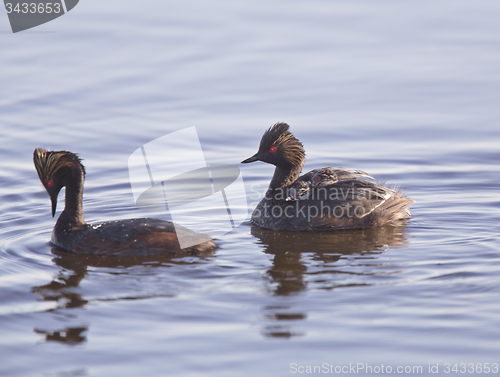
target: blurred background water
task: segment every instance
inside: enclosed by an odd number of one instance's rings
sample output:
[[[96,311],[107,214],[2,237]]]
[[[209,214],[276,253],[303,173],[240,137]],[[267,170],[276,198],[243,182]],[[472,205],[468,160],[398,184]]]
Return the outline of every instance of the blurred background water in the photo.
[[[391,366],[394,375],[400,370],[432,374],[428,367],[438,367],[438,375],[446,375],[446,362],[471,376],[500,363],[499,187],[500,131],[500,3],[491,0],[467,1],[258,1],[246,2],[96,1],[82,0],[70,13],[51,22],[20,33],[11,33],[6,12],[0,15],[0,372],[4,376],[207,376],[286,376],[308,371],[300,368],[328,365],[329,372],[356,363],[359,376],[377,374],[367,367]],[[128,156],[143,144],[174,131],[196,125],[207,162],[234,164],[242,168],[251,211],[271,178],[273,168],[267,164],[237,165],[257,150],[262,132],[277,121],[287,121],[308,152],[305,171],[326,165],[363,169],[387,184],[399,184],[416,203],[412,207],[413,218],[406,224],[363,231],[314,234],[270,232],[245,224],[217,240],[220,248],[210,257],[122,261],[79,258],[53,250],[48,242],[53,225],[49,200],[33,168],[32,155],[35,146],[79,152],[87,169],[84,208],[88,222],[144,216],[134,205],[127,167]]]

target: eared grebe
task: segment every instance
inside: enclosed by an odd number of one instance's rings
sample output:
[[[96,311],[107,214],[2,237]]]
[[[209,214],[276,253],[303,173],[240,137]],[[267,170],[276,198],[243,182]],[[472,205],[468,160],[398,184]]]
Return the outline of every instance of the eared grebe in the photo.
[[[53,230],[51,240],[53,244],[65,250],[81,254],[128,256],[142,256],[159,254],[174,255],[194,255],[214,249],[216,245],[211,241],[199,234],[174,224],[170,222],[157,219],[142,218],[108,222],[97,224],[87,224],[84,220],[82,205],[85,169],[77,155],[67,151],[48,151],[38,148],[34,152],[34,164],[41,182],[49,194],[52,204],[52,216],[55,216],[58,195],[62,187],[66,187],[65,207],[58,219]],[[192,244],[199,240],[199,244],[184,249],[180,248],[177,233],[193,240]]]
[[[305,159],[305,153],[302,143],[289,132],[289,126],[285,123],[277,123],[266,131],[261,140],[258,152],[253,156],[241,162],[244,163],[261,161],[273,164],[276,168],[268,189],[264,197],[259,203],[252,214],[251,221],[261,227],[276,230],[303,231],[349,229],[360,229],[386,225],[398,220],[410,218],[408,205],[415,201],[405,197],[401,191],[383,186],[363,171],[337,168],[323,168],[310,171],[299,178]]]

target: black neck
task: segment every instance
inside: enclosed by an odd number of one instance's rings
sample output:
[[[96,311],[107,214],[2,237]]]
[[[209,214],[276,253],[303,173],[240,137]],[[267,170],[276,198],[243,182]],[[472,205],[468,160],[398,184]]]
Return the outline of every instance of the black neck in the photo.
[[[82,171],[72,171],[72,177],[66,185],[65,203],[65,207],[56,224],[63,226],[72,225],[81,225],[85,224],[84,219],[82,203],[83,199],[83,181],[84,179]]]
[[[269,186],[269,190],[273,191],[278,189],[285,188],[289,186],[295,182],[299,177],[302,170],[303,164],[302,164],[285,168],[283,167],[277,166],[275,170],[274,174]]]

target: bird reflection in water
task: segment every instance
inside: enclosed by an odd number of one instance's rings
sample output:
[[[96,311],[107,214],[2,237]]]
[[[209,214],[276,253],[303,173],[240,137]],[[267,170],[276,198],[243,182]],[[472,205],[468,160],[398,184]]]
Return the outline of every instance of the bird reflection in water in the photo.
[[[86,327],[76,327],[72,328],[68,327],[62,330],[50,331],[41,330],[35,328],[35,332],[42,335],[45,335],[45,342],[53,341],[70,345],[75,345],[86,341],[86,337],[82,333],[86,332],[89,329]]]
[[[362,230],[349,230],[330,232],[279,232],[252,226],[251,233],[254,237],[258,238],[264,252],[273,256],[272,263],[266,274],[267,286],[270,293],[275,296],[289,296],[297,294],[308,289],[332,289],[351,286],[368,286],[373,284],[373,276],[378,274],[383,275],[388,273],[382,268],[383,264],[376,262],[377,258],[389,248],[398,247],[406,243],[406,220],[402,220],[392,225]],[[281,305],[263,307],[264,318],[267,323],[263,332],[263,336],[287,338],[298,335],[304,335],[303,332],[293,330],[300,321],[307,318],[307,314],[296,310],[289,306],[283,305],[281,300]],[[350,261],[346,266],[345,259],[355,260],[354,264]],[[381,265],[379,273],[376,271],[377,263]],[[398,273],[400,269],[391,272]]]
[[[129,267],[143,265],[148,268],[167,267],[174,265],[191,265],[195,263],[207,263],[214,254],[213,250],[195,257],[187,256],[185,258],[161,255],[151,256],[130,256],[126,257],[108,256],[82,255],[67,252],[56,248],[52,248],[53,260],[61,268],[56,278],[46,285],[33,287],[32,292],[38,294],[43,301],[53,301],[57,303],[55,308],[48,310],[53,311],[63,309],[82,308],[90,301],[84,298],[84,293],[79,286],[80,282],[87,276],[89,267],[107,268],[111,269],[110,274],[121,274]],[[55,341],[70,345],[81,343],[86,341],[84,333],[89,329],[85,326],[77,326],[51,330],[35,328],[36,333],[45,335],[45,341]],[[136,297],[137,296],[98,299],[100,301],[129,300],[156,297],[174,297],[165,293],[161,295],[155,294],[146,296]]]

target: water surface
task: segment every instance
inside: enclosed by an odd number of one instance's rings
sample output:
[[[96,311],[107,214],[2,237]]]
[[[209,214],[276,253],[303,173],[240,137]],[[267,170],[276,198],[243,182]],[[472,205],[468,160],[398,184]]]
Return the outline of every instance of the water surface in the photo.
[[[438,366],[438,375],[445,375],[445,363],[500,364],[499,189],[500,4],[491,0],[473,2],[444,0],[407,3],[392,1],[289,1],[233,3],[189,1],[182,3],[152,0],[147,3],[111,0],[103,4],[83,0],[66,16],[26,32],[11,34],[6,14],[0,21],[0,359],[0,374],[8,376],[207,376],[283,376],[297,374],[307,366],[340,367],[360,363],[359,375],[376,375],[366,367],[421,368],[419,375],[430,375],[429,366]],[[49,199],[38,179],[31,160],[35,146],[79,152],[87,169],[84,203],[86,221],[102,221],[145,216],[134,204],[127,167],[128,156],[143,144],[174,131],[196,125],[207,163],[235,164],[242,169],[251,211],[267,186],[274,169],[266,164],[237,165],[256,151],[263,131],[277,121],[287,121],[308,152],[305,171],[324,165],[363,169],[382,181],[400,185],[416,203],[412,205],[413,218],[407,222],[372,230],[309,234],[265,231],[246,223],[216,241],[221,247],[205,258],[89,259],[58,252],[48,243],[53,225]]]

